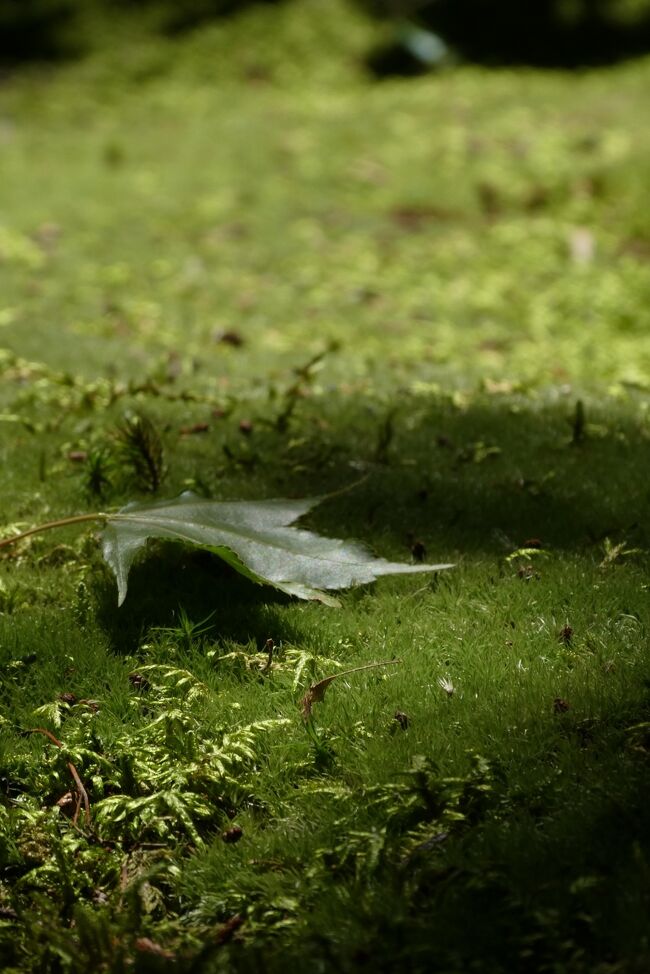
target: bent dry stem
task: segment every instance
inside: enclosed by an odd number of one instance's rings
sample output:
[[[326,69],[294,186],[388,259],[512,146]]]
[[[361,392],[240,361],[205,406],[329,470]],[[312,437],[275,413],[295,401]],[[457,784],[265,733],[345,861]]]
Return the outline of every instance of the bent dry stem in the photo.
[[[125,520],[119,512],[110,513],[104,512],[95,512],[92,513],[70,516],[41,524],[12,536],[4,539],[0,540],[0,548],[11,546],[27,538],[47,531],[81,523],[102,522],[103,527],[108,520]]]
[[[42,524],[8,538],[0,540],[0,548],[7,547],[17,543],[28,537],[54,529],[61,528],[70,525],[87,522],[100,521],[104,522],[110,518],[115,518],[120,516],[117,514],[109,514],[102,512],[92,513],[67,517]]]

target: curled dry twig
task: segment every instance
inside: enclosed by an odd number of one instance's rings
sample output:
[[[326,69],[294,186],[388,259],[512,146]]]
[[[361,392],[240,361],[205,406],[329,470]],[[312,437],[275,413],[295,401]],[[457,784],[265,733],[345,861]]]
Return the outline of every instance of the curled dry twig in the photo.
[[[330,685],[335,679],[349,675],[363,670],[390,665],[397,664],[402,661],[398,659],[371,663],[352,668],[332,675],[321,680],[311,685],[301,700],[301,706],[303,718],[307,722],[311,717],[313,704],[317,702],[322,702],[326,692]]]
[[[77,825],[82,803],[83,802],[86,824],[89,825],[91,820],[90,811],[90,807],[88,795],[75,766],[72,762],[68,761],[67,765],[75,784],[77,791],[76,809],[72,820],[73,825]],[[50,731],[44,728],[32,728],[28,733],[40,733],[46,737],[59,748],[63,748],[63,743],[56,738]]]

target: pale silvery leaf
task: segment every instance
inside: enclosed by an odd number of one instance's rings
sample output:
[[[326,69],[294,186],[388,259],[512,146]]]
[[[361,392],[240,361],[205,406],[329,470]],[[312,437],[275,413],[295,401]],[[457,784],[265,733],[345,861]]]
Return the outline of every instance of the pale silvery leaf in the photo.
[[[108,518],[102,541],[103,555],[117,577],[119,605],[126,596],[128,574],[134,558],[149,538],[176,540],[206,548],[217,554],[243,574],[256,582],[269,584],[294,596],[337,604],[324,590],[340,589],[373,581],[381,575],[441,570],[452,567],[448,564],[428,565],[411,565],[390,562],[376,557],[362,544],[324,537],[290,526],[323,499],[217,502],[203,499],[188,492],[175,499],[148,504],[132,503]]]

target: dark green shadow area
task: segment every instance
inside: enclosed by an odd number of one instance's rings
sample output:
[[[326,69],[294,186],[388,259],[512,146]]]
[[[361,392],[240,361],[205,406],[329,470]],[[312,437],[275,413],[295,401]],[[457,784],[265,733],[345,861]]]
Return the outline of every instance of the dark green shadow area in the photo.
[[[650,715],[647,684],[628,705],[608,712],[588,726],[568,716],[549,731],[532,767],[518,775],[505,774],[497,759],[478,793],[468,797],[464,824],[448,832],[431,830],[426,840],[408,856],[391,856],[389,839],[386,854],[365,873],[359,848],[356,865],[340,856],[346,842],[345,827],[357,829],[356,835],[372,835],[373,817],[360,804],[353,822],[340,823],[339,844],[328,851],[332,882],[331,897],[315,897],[305,904],[310,916],[304,924],[305,936],[281,947],[271,939],[203,949],[207,971],[282,971],[288,964],[316,963],[325,971],[433,971],[535,972],[553,970],[580,972],[611,970],[644,971],[649,958],[646,918],[650,897],[647,881],[649,813],[646,798],[648,783],[647,732],[630,731],[630,723]],[[218,882],[218,869],[229,869],[225,856],[215,855],[197,866],[197,875],[186,880],[188,894],[202,881]],[[302,867],[300,847],[286,853],[289,875]],[[242,882],[260,890],[263,881],[251,871]]]
[[[388,549],[391,556],[406,555],[417,539],[424,545],[431,561],[445,561],[452,554],[500,556],[532,539],[563,552],[595,549],[607,537],[645,545],[648,541],[650,442],[646,430],[642,403],[577,404],[573,397],[554,404],[478,394],[457,406],[451,397],[429,399],[404,395],[380,404],[370,399],[356,401],[314,400],[301,408],[296,430],[284,435],[258,424],[246,447],[246,463],[267,496],[283,491],[290,496],[323,496],[359,481],[356,487],[328,500],[310,518],[322,531],[360,538]]]
[[[379,402],[374,397],[316,398],[302,401],[287,429],[276,429],[271,406],[251,407],[252,433],[240,434],[236,415],[204,436],[178,439],[166,413],[154,401],[146,409],[164,433],[169,472],[156,496],[172,498],[186,488],[189,473],[197,491],[216,500],[322,496],[324,501],[300,525],[334,537],[362,540],[381,556],[400,561],[480,563],[502,572],[506,558],[521,548],[542,548],[555,558],[582,556],[595,567],[618,545],[621,557],[643,558],[649,544],[650,491],[647,484],[650,450],[643,400],[579,406],[573,397],[552,404],[479,393],[473,396],[397,397]],[[225,638],[262,645],[271,633],[286,629],[277,610],[291,602],[279,592],[247,582],[212,554],[173,544],[155,544],[137,560],[131,574],[126,602],[118,611],[115,586],[107,571],[94,573],[91,585],[100,623],[120,651],[131,653],[149,626],[172,626],[181,606],[195,622],[214,612],[215,625]],[[80,511],[99,502],[82,493],[84,471],[70,470],[59,512]],[[139,494],[124,488],[105,497],[100,506],[118,507]],[[104,418],[108,444],[113,427],[110,414]],[[288,630],[280,637],[294,643],[300,634]],[[348,597],[357,598],[373,589],[366,587]],[[31,438],[37,452],[38,433]]]
[[[646,0],[625,5],[607,0],[585,0],[581,3],[567,4],[557,0],[530,0],[526,5],[513,0],[420,0],[363,0],[365,7],[389,18],[408,18],[438,35],[461,58],[491,66],[516,65],[567,70],[598,65],[610,65],[626,59],[646,54],[650,48],[650,12]],[[411,61],[405,56],[409,53],[407,33],[401,58],[397,57],[399,49],[384,49],[382,59],[376,54],[370,64],[379,75],[415,73],[416,58],[411,51]]]
[[[143,409],[161,431],[168,473],[155,496],[171,498],[189,488],[215,500],[251,500],[273,497],[323,497],[323,503],[298,525],[330,536],[365,541],[378,555],[397,561],[475,563],[500,573],[507,558],[522,548],[544,549],[552,559],[583,557],[592,569],[604,560],[643,562],[649,545],[650,499],[646,472],[650,469],[650,443],[644,395],[584,403],[569,395],[548,403],[541,398],[481,393],[386,397],[315,395],[300,402],[288,423],[275,422],[282,412],[273,402],[253,401],[241,409],[251,427],[244,435],[239,428],[239,411],[212,425],[206,434],[187,436],[179,434],[202,409],[137,397],[132,408]],[[85,583],[97,601],[99,619],[114,643],[132,648],[149,626],[169,626],[182,606],[195,621],[213,613],[225,637],[263,644],[269,634],[269,616],[289,603],[280,593],[247,582],[210,554],[173,545],[154,546],[139,558],[132,572],[126,604],[118,611],[114,584],[105,569],[92,572]],[[118,509],[130,500],[152,498],[115,474],[104,498],[89,497],[87,468],[78,463],[52,465],[58,450],[70,447],[66,423],[57,432],[20,432],[5,450],[6,469],[13,471],[5,495],[9,522],[24,511],[23,481],[45,455],[45,479],[39,496],[47,514],[39,517],[38,504],[32,507],[31,523],[92,509]],[[37,545],[38,584],[44,586],[44,604],[57,601],[56,578],[68,579],[69,571],[58,568],[56,545],[76,535],[42,535]],[[116,450],[114,433],[128,405],[120,403],[96,417],[90,412],[96,446]],[[21,588],[21,572],[12,570],[5,575],[9,589]],[[99,569],[100,550],[87,542]],[[13,597],[7,590],[2,598],[9,607]],[[295,632],[281,637],[294,641]]]
[[[112,648],[119,654],[133,654],[152,628],[178,626],[181,610],[195,623],[209,617],[210,633],[221,640],[230,640],[250,647],[251,652],[262,651],[266,640],[272,637],[295,643],[300,641],[300,633],[278,613],[278,608],[290,602],[288,597],[270,587],[260,587],[245,579],[219,559],[207,552],[193,551],[176,544],[155,544],[133,569],[129,579],[129,592],[124,605],[117,609],[115,583],[107,575],[97,584],[94,594],[97,601],[97,623],[106,634]]]
[[[155,792],[156,775],[191,764],[192,775],[173,795],[212,803],[210,816],[195,818],[200,847],[165,805],[163,841],[151,830],[123,838],[119,821],[104,844],[77,835],[59,819],[47,842],[76,842],[56,848],[72,885],[53,888],[39,916],[47,931],[37,952],[48,972],[50,944],[72,940],[80,958],[94,948],[111,974],[121,972],[118,950],[136,972],[191,970],[228,974],[316,967],[322,971],[479,972],[641,974],[647,964],[649,697],[647,576],[649,443],[643,394],[577,404],[575,396],[437,392],[420,395],[318,394],[302,397],[284,424],[278,402],[252,398],[198,436],[178,434],[201,414],[199,407],[140,396],[136,403],[161,431],[169,473],[158,494],[172,497],[189,486],[216,499],[328,495],[304,525],[327,535],[361,539],[386,558],[457,562],[458,567],[437,577],[390,579],[342,594],[341,610],[291,600],[244,580],[208,553],[172,544],[154,544],[134,566],[125,605],[117,609],[115,587],[90,533],[72,538],[52,561],[46,535],[3,569],[3,582],[23,587],[0,620],[5,723],[0,728],[0,797],[6,809],[33,802],[36,825],[22,823],[19,847],[8,845],[0,862],[16,935],[0,931],[9,958],[20,965],[39,895],[50,887],[28,842],[71,785],[64,755],[71,754],[87,784],[93,810],[109,799],[135,803]],[[208,784],[200,755],[216,735],[234,734],[241,725],[280,718],[286,720],[233,776],[236,786]],[[50,467],[40,495],[52,515],[89,508],[83,468],[72,463]],[[335,681],[306,726],[300,702],[311,683],[342,669],[399,656],[400,665]],[[50,455],[72,442],[65,421],[58,431],[25,433],[34,451],[15,448],[18,470],[46,445]],[[125,403],[89,417],[98,441],[108,443]],[[100,506],[119,507],[138,493],[116,478]],[[133,752],[145,763],[149,736],[155,760],[144,781],[126,775]],[[135,892],[145,880],[157,891],[157,913],[144,913]],[[200,639],[178,635],[181,610],[194,623],[209,626]],[[71,749],[60,755],[44,737],[23,734],[46,725]],[[174,955],[151,960],[134,943],[145,936]],[[264,670],[264,645],[270,637],[278,647],[274,669]],[[127,896],[119,884],[122,860],[136,871]],[[241,842],[223,840],[230,827],[242,829]],[[240,915],[242,935],[226,934]],[[162,881],[163,860],[177,871]],[[445,677],[455,688],[449,696],[438,681]],[[47,723],[54,704],[61,726]],[[73,957],[62,970],[82,971]],[[517,554],[527,544],[542,555]]]

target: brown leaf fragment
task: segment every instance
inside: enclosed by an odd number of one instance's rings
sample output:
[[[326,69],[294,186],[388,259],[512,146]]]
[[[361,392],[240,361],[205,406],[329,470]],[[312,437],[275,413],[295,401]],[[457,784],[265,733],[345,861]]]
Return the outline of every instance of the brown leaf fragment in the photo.
[[[540,185],[532,187],[524,199],[524,209],[532,213],[543,209],[549,204],[549,193],[546,187]]]
[[[311,717],[314,703],[322,702],[326,692],[332,682],[337,678],[346,676],[364,670],[400,663],[399,659],[371,663],[349,669],[329,676],[311,685],[301,700],[301,709],[304,721],[308,721]]]
[[[139,673],[135,672],[128,675],[129,682],[134,689],[145,693],[151,689],[151,685],[149,681]]]
[[[72,762],[67,762],[67,766],[70,772],[76,787],[76,807],[72,819],[73,825],[77,824],[82,804],[84,808],[86,823],[88,826],[91,820],[89,798],[86,790],[75,766]],[[63,742],[59,741],[47,728],[32,728],[26,733],[37,733],[41,734],[47,738],[59,748],[64,748]]]
[[[177,352],[172,350],[167,357],[166,370],[166,376],[169,382],[173,382],[181,376],[183,368],[183,364],[181,356]]]
[[[239,826],[235,825],[224,831],[221,836],[222,840],[227,844],[234,844],[240,841],[243,836],[243,829]]]
[[[245,918],[240,914],[236,914],[231,917],[217,930],[215,938],[215,943],[220,946],[224,945],[231,941],[236,932],[245,923]]]
[[[70,462],[77,463],[82,463],[86,461],[88,457],[87,451],[83,450],[72,450],[67,453],[67,458]]]
[[[313,704],[318,702],[322,702],[326,691],[331,683],[335,679],[335,675],[326,678],[316,683],[311,685],[306,693],[303,697],[301,703],[301,707],[303,718],[306,722],[311,717]]]
[[[187,436],[206,433],[211,429],[207,422],[201,422],[189,426],[185,426],[180,428],[179,432],[181,436]]]
[[[394,715],[393,719],[399,726],[403,730],[407,730],[410,724],[410,720],[407,714],[401,711],[397,710]]]
[[[517,576],[526,581],[540,578],[540,574],[535,570],[533,565],[526,563],[519,563],[517,569]]]
[[[264,652],[268,655],[265,663],[262,669],[263,672],[270,670],[273,664],[273,656],[275,648],[275,644],[273,638],[267,638],[264,648]]]
[[[77,703],[81,706],[87,707],[92,713],[97,713],[100,709],[100,701],[91,699],[80,699]]]
[[[403,230],[416,233],[422,231],[428,223],[438,223],[459,220],[459,213],[451,209],[426,205],[406,205],[395,207],[389,214],[392,221]]]
[[[571,421],[572,431],[571,446],[577,446],[583,443],[586,438],[587,428],[585,410],[582,400],[577,400],[574,415]]]
[[[77,803],[71,791],[64,793],[56,802],[55,805],[59,808],[62,813],[68,817],[72,817],[75,813]]]
[[[252,64],[245,68],[242,75],[245,81],[251,84],[266,84],[272,82],[273,78],[273,73],[268,66],[260,64]]]
[[[502,207],[502,200],[500,192],[493,184],[485,182],[480,182],[476,188],[479,203],[484,215],[489,218],[493,218],[500,214]]]
[[[32,236],[35,241],[45,253],[49,253],[54,250],[62,234],[62,229],[58,224],[51,222],[43,222],[35,231]]]
[[[240,347],[245,344],[245,340],[240,333],[233,330],[229,330],[220,332],[215,335],[215,341],[218,343],[228,345],[232,347]]]
[[[419,563],[423,562],[426,556],[426,548],[424,544],[421,540],[417,539],[413,541],[411,548],[411,553],[414,560]]]
[[[650,261],[650,240],[643,237],[633,237],[623,242],[619,248],[619,253],[625,255],[629,255],[641,261]]]
[[[143,953],[147,953],[168,960],[174,960],[175,956],[172,952],[166,949],[147,937],[140,937],[136,939],[134,946],[136,950]]]

